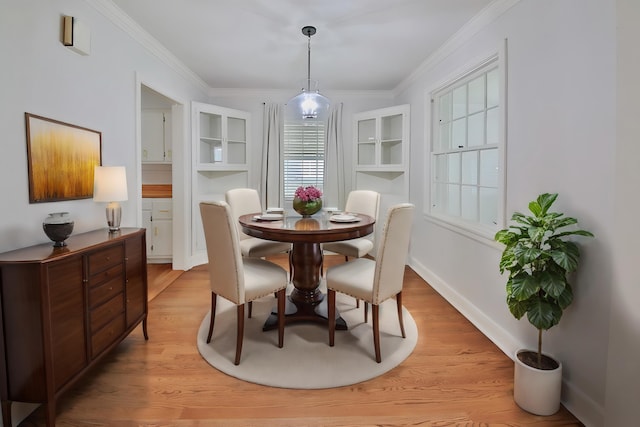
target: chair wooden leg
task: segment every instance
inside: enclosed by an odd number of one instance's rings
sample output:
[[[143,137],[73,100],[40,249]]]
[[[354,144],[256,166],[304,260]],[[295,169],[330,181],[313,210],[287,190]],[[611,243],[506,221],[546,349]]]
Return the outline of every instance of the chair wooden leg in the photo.
[[[215,318],[216,306],[217,296],[216,294],[212,292],[211,295],[211,308],[210,321],[210,325],[207,339],[206,343],[210,343],[214,327]]]
[[[396,296],[397,310],[398,314],[398,318],[402,335],[403,338],[407,338],[406,337],[403,321],[402,308],[402,292],[399,292]]]
[[[237,327],[236,350],[236,354],[234,364],[239,366],[241,356],[243,340],[244,322],[244,304],[237,305]]]
[[[373,329],[374,339],[375,357],[377,363],[381,363],[380,344],[379,320],[379,305],[375,304],[372,304]]]
[[[288,257],[289,271],[289,275],[288,280],[291,281],[293,277],[293,260],[292,262],[293,256],[293,250],[289,250],[291,251],[288,251]]]
[[[365,301],[364,306],[364,322],[367,323],[368,321],[368,316],[369,306],[368,302]]]
[[[252,316],[252,301],[249,301],[248,304],[248,318],[251,318]]]
[[[329,335],[329,345],[334,346],[335,331],[336,321],[336,294],[335,290],[328,289],[327,294],[328,313]]]
[[[285,309],[286,289],[283,289],[277,292],[278,298],[277,306],[278,314],[278,347],[282,349],[284,339]]]

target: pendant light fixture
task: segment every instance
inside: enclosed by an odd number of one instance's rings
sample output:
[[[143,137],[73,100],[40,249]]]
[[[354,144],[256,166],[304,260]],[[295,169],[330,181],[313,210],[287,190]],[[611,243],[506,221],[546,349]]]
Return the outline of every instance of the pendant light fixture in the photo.
[[[310,47],[311,36],[316,33],[316,28],[312,26],[306,26],[302,28],[302,34],[308,37],[308,70],[306,82],[306,88],[302,87],[302,92],[293,98],[287,103],[288,117],[292,119],[297,119],[305,122],[310,121],[322,121],[327,120],[330,102],[329,99],[320,94],[317,88],[317,81],[312,82],[310,73],[311,59],[311,45]]]

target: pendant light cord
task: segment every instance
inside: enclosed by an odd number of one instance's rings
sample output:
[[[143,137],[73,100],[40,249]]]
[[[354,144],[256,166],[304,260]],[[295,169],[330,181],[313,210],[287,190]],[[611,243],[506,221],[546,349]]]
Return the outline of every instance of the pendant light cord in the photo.
[[[310,93],[310,61],[311,51],[310,46],[311,34],[308,34],[308,67],[307,86],[307,93]]]

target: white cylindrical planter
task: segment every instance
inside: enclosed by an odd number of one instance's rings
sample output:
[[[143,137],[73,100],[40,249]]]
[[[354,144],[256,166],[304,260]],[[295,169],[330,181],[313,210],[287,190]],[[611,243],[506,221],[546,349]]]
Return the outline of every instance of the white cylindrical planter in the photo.
[[[530,367],[519,360],[518,353],[529,350],[518,350],[515,355],[514,384],[514,400],[521,408],[531,413],[545,416],[554,414],[559,410],[560,405],[562,378],[562,364],[558,361],[558,368],[551,370],[543,370]]]

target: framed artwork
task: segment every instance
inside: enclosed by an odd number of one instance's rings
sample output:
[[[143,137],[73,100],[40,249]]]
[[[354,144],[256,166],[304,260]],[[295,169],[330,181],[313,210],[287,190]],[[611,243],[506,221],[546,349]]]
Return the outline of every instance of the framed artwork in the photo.
[[[94,168],[101,165],[101,132],[31,114],[25,113],[28,161],[29,191],[29,197],[30,203],[38,203],[91,198],[93,194]]]

